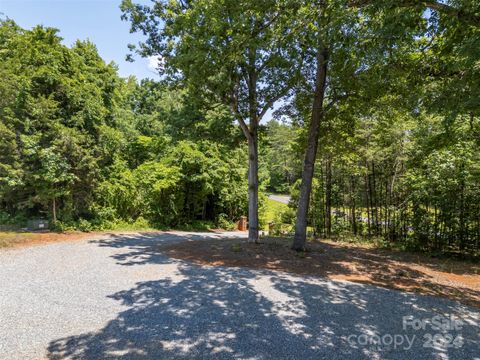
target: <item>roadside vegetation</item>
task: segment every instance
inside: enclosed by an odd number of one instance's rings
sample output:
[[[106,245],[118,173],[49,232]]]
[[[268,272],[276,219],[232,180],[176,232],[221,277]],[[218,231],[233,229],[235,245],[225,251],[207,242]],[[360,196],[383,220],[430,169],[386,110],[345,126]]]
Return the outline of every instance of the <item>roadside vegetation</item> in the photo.
[[[284,214],[290,211],[288,205],[268,198],[265,203],[265,204],[261,210],[261,222],[263,225],[263,229],[267,231],[272,227],[274,228],[279,225],[289,225],[285,223]]]
[[[312,237],[374,243],[378,246],[454,257],[478,259],[480,251],[480,93],[479,12],[474,1],[419,2],[365,1],[249,1],[234,3],[210,0],[157,2],[157,6],[141,5],[125,0],[121,4],[124,20],[130,22],[134,32],[142,32],[146,41],[131,47],[130,57],[140,56],[158,58],[159,81],[119,77],[115,63],[106,64],[90,41],[78,41],[70,47],[61,43],[61,30],[38,26],[27,31],[8,18],[0,20],[0,225],[6,230],[23,229],[31,219],[47,219],[53,231],[81,231],[167,229],[234,229],[240,216],[249,216],[249,242],[260,242],[259,231],[293,237],[292,248],[303,255]],[[268,200],[267,193],[286,193],[292,197],[289,206]]]
[[[106,64],[99,56],[93,43],[79,41],[70,48],[62,45],[57,30],[39,27],[29,30],[20,29],[11,19],[0,22],[1,66],[2,78],[0,108],[0,223],[22,228],[30,218],[48,218],[52,228],[61,231],[72,230],[133,229],[181,227],[202,228],[233,222],[246,213],[246,160],[239,130],[229,123],[229,115],[224,106],[213,104],[206,109],[181,89],[171,89],[166,85],[147,80],[138,83],[134,78],[119,78],[114,64]]]

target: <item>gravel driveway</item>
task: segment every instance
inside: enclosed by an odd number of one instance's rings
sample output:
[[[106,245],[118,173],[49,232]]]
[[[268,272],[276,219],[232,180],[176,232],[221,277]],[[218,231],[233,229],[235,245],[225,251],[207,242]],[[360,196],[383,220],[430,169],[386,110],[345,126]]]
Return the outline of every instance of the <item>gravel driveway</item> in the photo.
[[[120,235],[96,239],[74,241],[20,249],[0,251],[0,359],[170,359],[174,358],[307,359],[480,359],[479,311],[444,299],[416,295],[365,285],[282,274],[273,272],[237,268],[203,267],[171,259],[161,254],[157,246],[162,243],[192,239],[232,236],[228,234],[161,233]]]

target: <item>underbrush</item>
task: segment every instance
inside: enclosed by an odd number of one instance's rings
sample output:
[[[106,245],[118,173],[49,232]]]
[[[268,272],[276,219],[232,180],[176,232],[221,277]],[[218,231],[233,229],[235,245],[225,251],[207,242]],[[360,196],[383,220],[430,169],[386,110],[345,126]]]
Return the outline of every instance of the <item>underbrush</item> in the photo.
[[[75,221],[70,221],[66,222],[58,221],[51,226],[51,230],[60,232],[71,231],[80,231],[84,232],[99,231],[106,231],[110,230],[115,231],[144,231],[167,230],[200,231],[206,231],[218,228],[228,231],[236,230],[236,223],[228,220],[226,217],[220,217],[217,222],[207,221],[192,221],[179,224],[175,226],[168,226],[163,224],[153,223],[142,217],[140,217],[135,220],[128,221],[122,220],[90,220],[82,219]]]
[[[51,229],[54,231],[62,232],[71,231],[80,231],[84,232],[97,231],[116,230],[135,231],[158,230],[161,229],[151,224],[143,218],[139,218],[134,221],[114,220],[102,220],[104,221],[82,219],[75,221],[69,221],[65,222],[61,221],[57,221],[56,223],[52,224]]]
[[[261,209],[260,214],[260,221],[261,229],[268,231],[270,235],[278,236],[281,235],[287,235],[293,232],[294,226],[293,228],[295,214],[293,209],[292,209],[287,205],[283,203],[267,198],[264,203]]]
[[[340,234],[340,235],[332,237],[328,239],[320,239],[342,244],[357,245],[374,249],[388,250],[398,252],[427,255],[427,257],[448,260],[456,260],[465,261],[473,263],[480,263],[480,253],[461,252],[457,250],[448,251],[442,251],[418,247],[415,242],[397,242],[386,239],[383,237],[377,237],[355,236],[352,234]]]

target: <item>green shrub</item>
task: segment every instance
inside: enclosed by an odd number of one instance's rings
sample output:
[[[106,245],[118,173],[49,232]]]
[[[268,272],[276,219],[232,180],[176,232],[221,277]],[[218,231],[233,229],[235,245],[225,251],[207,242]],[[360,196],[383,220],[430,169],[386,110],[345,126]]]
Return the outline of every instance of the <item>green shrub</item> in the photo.
[[[93,228],[92,224],[88,221],[84,219],[80,219],[77,223],[76,228],[81,231],[84,232],[89,232],[93,230]]]
[[[76,230],[76,229],[75,225],[71,222],[65,222],[58,220],[55,223],[51,222],[49,226],[53,231],[64,232],[68,231],[72,231]]]
[[[289,207],[288,208],[281,212],[280,214],[280,218],[282,222],[282,223],[289,224],[294,224],[296,219],[296,217],[295,210]]]
[[[236,223],[229,220],[227,215],[222,213],[223,214],[220,214],[218,219],[217,222],[217,226],[222,229],[229,231],[235,230],[236,228]]]

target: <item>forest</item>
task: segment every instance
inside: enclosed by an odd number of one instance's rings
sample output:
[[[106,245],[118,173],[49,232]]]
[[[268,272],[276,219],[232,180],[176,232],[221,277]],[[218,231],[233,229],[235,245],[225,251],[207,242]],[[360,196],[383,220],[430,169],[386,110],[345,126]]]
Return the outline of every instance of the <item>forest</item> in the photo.
[[[305,249],[307,237],[372,239],[390,247],[429,252],[476,256],[480,255],[480,7],[476,0],[434,1],[305,0],[226,1],[158,1],[149,6],[123,0],[123,19],[131,24],[131,30],[145,35],[145,42],[131,45],[129,57],[157,57],[160,81],[119,77],[116,64],[104,62],[92,42],[79,40],[70,47],[62,43],[61,30],[40,26],[24,30],[8,17],[0,21],[0,225],[23,227],[29,219],[46,218],[55,230],[105,230],[117,228],[216,228],[233,229],[240,216],[249,216],[249,241],[259,241],[259,231],[269,228],[265,216],[268,194],[291,194],[290,206],[277,214],[269,230],[293,237],[293,249]]]

